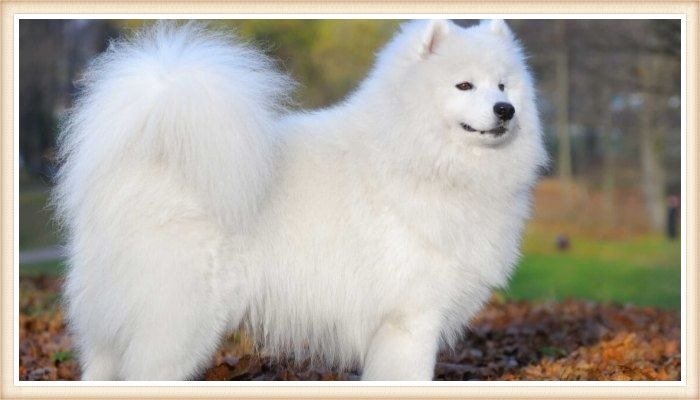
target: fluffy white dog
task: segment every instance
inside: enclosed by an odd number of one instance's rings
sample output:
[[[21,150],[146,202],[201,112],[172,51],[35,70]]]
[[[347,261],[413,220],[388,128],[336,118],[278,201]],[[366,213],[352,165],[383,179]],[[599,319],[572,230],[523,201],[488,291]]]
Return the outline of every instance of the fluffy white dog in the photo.
[[[60,147],[63,163],[54,197],[59,216],[68,231],[69,269],[65,290],[68,319],[75,339],[85,380],[175,380],[196,378],[210,362],[223,337],[243,324],[261,346],[272,353],[319,359],[341,368],[361,367],[363,380],[432,380],[438,346],[455,340],[495,287],[504,286],[519,256],[519,246],[539,169],[546,161],[532,84],[520,46],[502,20],[489,21],[465,30],[445,20],[408,22],[379,54],[370,76],[343,103],[318,111],[292,112],[284,108],[291,83],[263,54],[226,36],[192,25],[157,24],[129,40],[114,44],[87,70],[84,89],[63,131]]]

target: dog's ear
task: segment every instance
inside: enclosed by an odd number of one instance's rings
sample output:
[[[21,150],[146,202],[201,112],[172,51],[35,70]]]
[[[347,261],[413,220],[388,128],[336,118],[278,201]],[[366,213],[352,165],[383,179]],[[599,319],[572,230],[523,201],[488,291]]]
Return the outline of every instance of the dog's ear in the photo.
[[[513,38],[513,34],[503,19],[495,19],[491,20],[482,20],[480,25],[488,28],[490,32],[496,35],[512,39]]]
[[[437,48],[445,38],[451,29],[451,23],[447,20],[426,20],[422,28],[420,46],[420,58],[428,58],[430,55],[435,54]]]
[[[449,20],[413,20],[402,25],[400,34],[395,37],[390,43],[386,51],[382,52],[384,58],[388,58],[393,63],[395,59],[405,60],[411,62],[427,59],[435,53],[452,29],[454,28]],[[385,54],[395,54],[399,57],[390,57]]]

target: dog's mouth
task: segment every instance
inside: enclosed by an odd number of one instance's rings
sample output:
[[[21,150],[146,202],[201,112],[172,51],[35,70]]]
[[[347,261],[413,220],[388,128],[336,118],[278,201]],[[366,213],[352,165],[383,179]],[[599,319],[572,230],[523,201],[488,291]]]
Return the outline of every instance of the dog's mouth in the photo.
[[[498,137],[506,133],[507,129],[503,126],[499,126],[490,130],[478,130],[463,122],[461,122],[460,125],[463,129],[469,132],[478,132],[482,135],[489,134],[489,135],[493,135],[494,137]]]

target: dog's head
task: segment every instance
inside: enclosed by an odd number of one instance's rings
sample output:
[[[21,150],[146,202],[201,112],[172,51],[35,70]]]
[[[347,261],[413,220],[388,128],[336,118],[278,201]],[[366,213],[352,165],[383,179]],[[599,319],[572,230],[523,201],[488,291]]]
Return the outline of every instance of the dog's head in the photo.
[[[468,158],[471,150],[504,153],[504,148],[513,147],[516,142],[527,151],[538,152],[529,159],[541,164],[545,157],[541,144],[539,120],[534,98],[533,84],[526,66],[521,46],[503,20],[489,20],[468,28],[462,28],[447,20],[419,20],[405,24],[401,31],[380,54],[374,78],[383,81],[385,90],[390,91],[407,124],[422,136],[409,139],[421,142],[422,148],[429,150],[432,146],[435,155],[443,160]]]

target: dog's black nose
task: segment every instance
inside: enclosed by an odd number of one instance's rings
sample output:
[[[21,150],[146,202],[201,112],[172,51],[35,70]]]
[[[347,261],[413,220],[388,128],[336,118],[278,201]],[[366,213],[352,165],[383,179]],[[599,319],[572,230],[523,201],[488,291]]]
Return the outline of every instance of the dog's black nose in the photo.
[[[512,104],[503,102],[499,102],[494,105],[494,112],[502,121],[507,121],[513,118],[515,111],[515,109]]]

